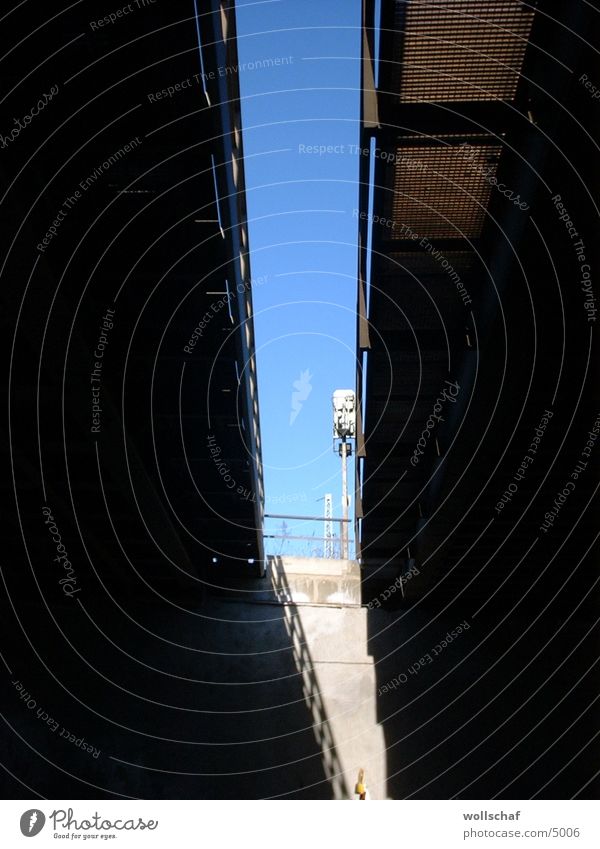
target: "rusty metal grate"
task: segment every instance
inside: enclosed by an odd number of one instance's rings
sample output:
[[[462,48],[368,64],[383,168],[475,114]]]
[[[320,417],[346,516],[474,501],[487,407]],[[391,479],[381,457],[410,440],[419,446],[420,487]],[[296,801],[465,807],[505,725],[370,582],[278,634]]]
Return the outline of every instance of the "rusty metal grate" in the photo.
[[[519,0],[401,0],[397,0],[395,19],[394,69],[392,87],[403,102],[432,102],[510,100],[514,98],[535,13],[533,9]]]
[[[393,179],[393,194],[387,198],[388,216],[393,219],[395,226],[389,231],[392,240],[415,239],[414,232],[421,238],[476,238],[480,236],[502,148],[491,135],[489,144],[483,144],[479,136],[465,147],[456,144],[416,145],[399,147],[396,151]]]

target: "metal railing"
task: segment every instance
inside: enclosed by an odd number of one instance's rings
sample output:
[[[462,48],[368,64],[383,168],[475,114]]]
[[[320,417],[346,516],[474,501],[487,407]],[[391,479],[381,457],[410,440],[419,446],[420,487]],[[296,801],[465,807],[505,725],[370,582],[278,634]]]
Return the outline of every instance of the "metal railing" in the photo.
[[[312,557],[321,557],[329,559],[336,559],[343,558],[344,538],[343,530],[344,523],[350,524],[351,520],[338,517],[308,516],[301,516],[286,514],[265,514],[265,520],[282,520],[281,533],[264,532],[263,537],[265,541],[265,551],[274,556],[282,555]],[[330,527],[330,534],[325,527],[325,536],[317,535],[316,531],[311,534],[299,534],[293,533],[295,527],[286,525],[286,520],[293,522],[302,522],[325,523]],[[347,540],[348,546],[348,558],[354,558],[354,540]],[[334,530],[338,531],[337,535]]]

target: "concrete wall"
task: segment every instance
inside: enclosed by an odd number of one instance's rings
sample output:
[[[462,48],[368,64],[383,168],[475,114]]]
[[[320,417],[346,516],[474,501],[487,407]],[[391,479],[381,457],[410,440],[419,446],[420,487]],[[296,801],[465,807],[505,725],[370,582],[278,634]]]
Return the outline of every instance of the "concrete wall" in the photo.
[[[360,567],[356,561],[341,559],[311,558],[277,556],[273,556],[268,558],[268,571],[278,601],[292,601],[296,603],[305,603],[347,605],[359,606],[361,602],[361,580]]]
[[[336,772],[340,773],[333,783],[336,798],[352,798],[359,769],[363,768],[371,798],[376,799],[386,798],[385,748],[383,731],[376,721],[376,679],[373,659],[367,652],[367,610],[359,608],[337,608],[302,605],[285,609],[289,619],[294,618],[294,648],[299,668],[310,670],[303,673],[306,686],[307,705],[310,705],[316,722],[315,733],[322,738],[322,723],[326,723],[334,745]],[[305,639],[304,652],[297,644],[303,635]],[[322,705],[321,717],[315,706]],[[311,693],[309,680],[315,689]]]

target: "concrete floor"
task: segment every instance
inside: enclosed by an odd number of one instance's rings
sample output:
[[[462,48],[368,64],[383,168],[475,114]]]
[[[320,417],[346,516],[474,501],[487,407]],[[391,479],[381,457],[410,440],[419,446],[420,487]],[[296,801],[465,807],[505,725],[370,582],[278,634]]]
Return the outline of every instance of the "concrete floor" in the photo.
[[[190,591],[173,604],[129,600],[122,611],[103,596],[88,593],[80,606],[58,601],[51,609],[56,625],[43,606],[24,605],[19,612],[34,651],[9,612],[1,619],[7,645],[12,647],[3,688],[3,758],[7,799],[35,793],[50,798],[340,799],[352,797],[358,769],[365,768],[371,798],[528,798],[541,789],[540,798],[565,798],[595,773],[597,745],[593,742],[571,766],[568,761],[594,733],[595,710],[581,711],[590,701],[590,677],[580,677],[597,655],[597,632],[593,630],[561,667],[559,662],[594,623],[573,619],[556,642],[551,640],[562,624],[550,613],[531,628],[532,619],[511,617],[499,627],[492,611],[474,619],[458,609],[439,616],[418,603],[395,611],[353,606],[278,604],[268,580],[254,579],[197,602]],[[32,708],[20,697],[16,680],[36,703]],[[446,637],[467,619],[468,626],[450,640]],[[598,788],[592,781],[583,798],[593,798]],[[83,738],[99,755],[75,743]],[[527,653],[517,643],[526,631]],[[540,650],[538,660],[523,667]]]

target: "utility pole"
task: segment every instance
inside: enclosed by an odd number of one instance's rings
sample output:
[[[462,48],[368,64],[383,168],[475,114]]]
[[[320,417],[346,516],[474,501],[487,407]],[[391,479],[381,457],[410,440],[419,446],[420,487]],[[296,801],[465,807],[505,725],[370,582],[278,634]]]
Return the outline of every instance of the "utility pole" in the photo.
[[[332,511],[332,493],[326,493],[324,497],[324,516],[325,520],[324,535],[325,538],[324,553],[325,558],[333,558],[333,534]]]
[[[336,440],[340,440],[338,450],[342,463],[342,517],[340,539],[341,537],[341,559],[348,559],[348,542],[349,538],[348,529],[348,509],[349,505],[347,479],[347,459],[352,453],[352,444],[347,440],[355,438],[356,415],[355,410],[355,394],[353,390],[335,390],[332,397],[333,409],[333,427],[334,449]]]
[[[347,481],[347,449],[348,447],[345,436],[341,443],[342,477],[342,516],[343,520],[342,525],[342,559],[348,559],[348,504]]]
[[[324,506],[323,519],[324,517],[323,557],[331,559],[334,558],[334,546],[332,497],[332,493],[327,493],[316,501],[324,501]]]

